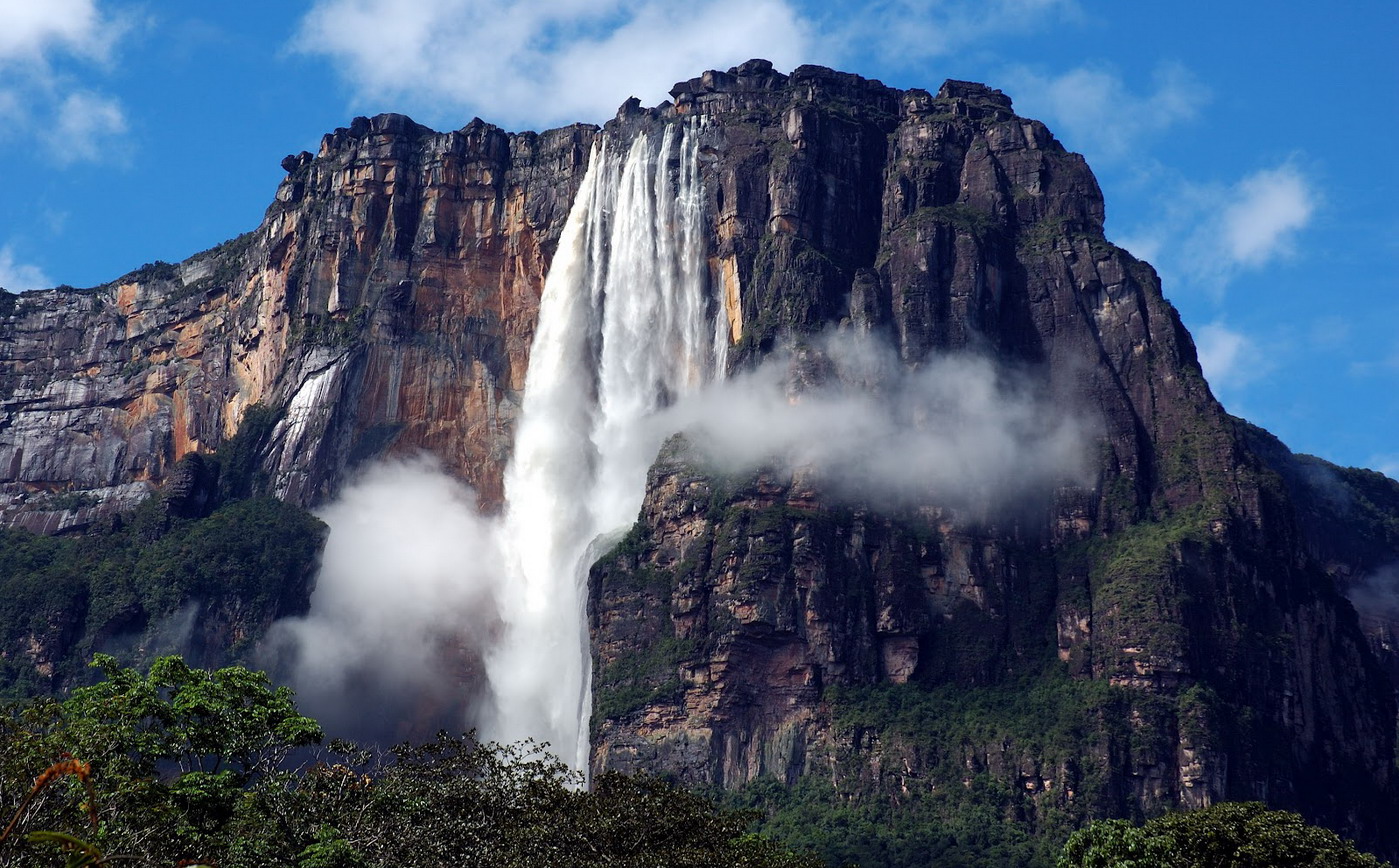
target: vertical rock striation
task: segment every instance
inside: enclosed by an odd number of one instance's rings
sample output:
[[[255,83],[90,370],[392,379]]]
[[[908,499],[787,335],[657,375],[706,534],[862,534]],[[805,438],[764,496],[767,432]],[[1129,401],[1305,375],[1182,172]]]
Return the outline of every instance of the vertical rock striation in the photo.
[[[1194,346],[1149,266],[1104,240],[1102,195],[1081,156],[1067,152],[1040,123],[1016,116],[1006,95],[977,84],[948,81],[938,93],[896,90],[854,76],[806,66],[787,76],[754,62],[676,85],[672,112],[705,115],[717,134],[704,170],[710,194],[712,271],[732,324],[734,364],[751,363],[781,344],[835,326],[884,334],[910,368],[948,351],[982,352],[1023,373],[1057,405],[1083,408],[1101,423],[1096,487],[1059,490],[1044,507],[999,517],[959,514],[933,496],[900,512],[835,500],[799,475],[777,470],[735,480],[707,468],[676,442],[652,469],[640,519],[629,540],[594,567],[595,768],[667,769],[687,781],[733,788],[762,777],[824,776],[841,790],[862,774],[876,791],[891,785],[873,769],[898,763],[929,779],[947,745],[921,745],[839,724],[860,689],[881,685],[981,688],[1067,675],[1111,687],[1119,720],[1087,727],[1079,763],[1012,740],[965,744],[961,763],[1025,795],[1006,806],[1040,824],[1057,811],[1079,817],[1255,798],[1290,807],[1376,842],[1394,792],[1393,689],[1324,564],[1299,491],[1259,449],[1248,427],[1224,413],[1201,376]],[[1367,558],[1398,555],[1390,538]],[[1333,576],[1347,556],[1331,550]]]
[[[318,154],[301,153],[282,162],[288,173],[258,229],[177,265],[155,263],[93,290],[62,289],[25,293],[0,326],[0,497],[11,522],[49,531],[92,520],[98,503],[125,507],[165,480],[176,461],[189,451],[211,451],[236,431],[246,407],[261,403],[284,411],[264,463],[272,491],[298,504],[314,503],[334,491],[348,466],[386,452],[428,449],[477,488],[487,507],[497,503],[544,275],[585,164],[595,128],[576,126],[539,134],[508,134],[478,120],[453,133],[436,133],[400,115],[383,115],[325,135]],[[51,509],[55,493],[83,492],[94,505],[86,511]]]

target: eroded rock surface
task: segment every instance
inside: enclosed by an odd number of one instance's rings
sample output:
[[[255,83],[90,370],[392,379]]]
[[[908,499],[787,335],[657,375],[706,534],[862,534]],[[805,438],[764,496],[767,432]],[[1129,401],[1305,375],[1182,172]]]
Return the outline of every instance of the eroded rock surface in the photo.
[[[380,454],[428,449],[477,488],[487,508],[497,505],[543,277],[586,162],[594,128],[579,126],[538,134],[508,134],[479,120],[456,132],[439,134],[398,115],[383,115],[325,135],[318,153],[287,158],[288,173],[258,229],[177,265],[154,264],[94,290],[26,292],[0,325],[0,507],[11,522],[50,530],[89,522],[94,515],[50,508],[55,495],[79,494],[86,503],[126,506],[163,482],[183,454],[212,451],[235,433],[246,408],[259,403],[285,412],[264,460],[274,493],[301,505],[315,503],[336,489],[348,466]]]

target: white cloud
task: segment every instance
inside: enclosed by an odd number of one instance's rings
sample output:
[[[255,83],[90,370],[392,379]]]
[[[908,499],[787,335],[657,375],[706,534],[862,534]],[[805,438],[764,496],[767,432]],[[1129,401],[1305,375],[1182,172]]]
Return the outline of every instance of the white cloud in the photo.
[[[67,95],[59,106],[52,127],[43,134],[50,148],[49,155],[60,165],[81,161],[102,161],[104,156],[120,151],[119,143],[127,128],[125,115],[118,101],[93,92],[77,91]]]
[[[0,0],[0,75],[7,85],[0,93],[0,115],[11,138],[28,147],[36,141],[46,146],[43,153],[58,165],[106,159],[126,129],[125,114],[119,101],[82,83],[93,65],[100,67],[110,64],[115,44],[132,26],[129,19],[103,11],[96,0]]]
[[[1154,221],[1131,228],[1120,239],[1120,245],[1157,265],[1168,288],[1187,287],[1221,298],[1229,285],[1244,272],[1258,270],[1293,254],[1299,234],[1309,225],[1322,198],[1313,181],[1292,160],[1256,171],[1231,184],[1200,184],[1178,181],[1160,184]]]
[[[782,68],[801,62],[809,39],[806,25],[786,0],[711,0],[682,8],[655,0],[511,0],[318,0],[302,21],[292,46],[299,51],[328,56],[362,101],[387,100],[435,118],[471,111],[500,124],[545,124],[605,120],[629,94],[658,103],[673,83],[709,68],[725,68],[753,57],[766,57]]]
[[[98,60],[105,59],[118,33],[107,17],[100,13],[94,0],[0,0],[0,20],[4,20],[4,27],[0,29],[0,61],[46,62],[51,51],[59,50]]]
[[[1069,146],[1088,155],[1090,163],[1106,163],[1130,157],[1140,161],[1139,147],[1144,141],[1196,116],[1197,110],[1211,99],[1209,89],[1187,68],[1171,63],[1158,67],[1153,76],[1153,87],[1149,93],[1134,93],[1116,70],[1105,66],[1085,65],[1056,76],[1042,75],[1021,67],[1008,72],[1009,90],[1020,114],[1044,119]]]
[[[936,503],[976,511],[1001,509],[1068,484],[1092,485],[1091,446],[1098,430],[1094,417],[1054,403],[1037,383],[997,367],[990,359],[969,355],[933,356],[912,372],[903,366],[888,345],[844,331],[824,334],[805,355],[775,355],[753,370],[714,384],[657,415],[656,436],[683,429],[700,452],[725,471],[749,472],[764,465],[815,475],[826,491],[864,502],[906,504]],[[825,371],[825,381],[796,392],[791,389],[798,369]]]
[[[38,267],[16,261],[11,244],[0,245],[0,288],[14,292],[19,292],[32,289],[52,287],[54,284],[46,274]]]
[[[1371,457],[1369,463],[1372,468],[1399,482],[1399,453],[1390,453],[1388,454],[1376,454]]]
[[[1298,231],[1307,225],[1315,209],[1316,195],[1308,182],[1293,165],[1285,164],[1276,168],[1257,172],[1241,181],[1231,192],[1230,201],[1223,214],[1221,227],[1225,249],[1233,261],[1242,266],[1257,267],[1280,255],[1290,252],[1292,241]]]
[[[1255,341],[1240,331],[1230,328],[1221,321],[1214,321],[1195,331],[1194,335],[1199,361],[1207,380],[1215,391],[1231,389],[1253,381],[1266,370],[1266,365]]]
[[[423,114],[427,122],[450,122],[467,110],[504,125],[538,125],[604,120],[631,94],[651,105],[662,100],[671,84],[709,69],[723,69],[754,57],[766,58],[783,72],[806,62],[840,65],[877,47],[886,68],[918,69],[918,64],[1008,35],[1031,31],[1049,20],[1079,17],[1078,0],[875,0],[835,11],[794,0],[700,0],[684,7],[658,0],[368,0],[315,0],[291,44],[296,51],[329,57],[360,103],[385,103]]]

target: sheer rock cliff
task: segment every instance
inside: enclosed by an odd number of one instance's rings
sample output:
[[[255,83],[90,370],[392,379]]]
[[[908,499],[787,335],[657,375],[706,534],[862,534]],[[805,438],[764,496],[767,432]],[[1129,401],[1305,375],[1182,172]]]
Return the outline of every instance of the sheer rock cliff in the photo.
[[[318,154],[301,153],[283,161],[287,175],[259,228],[177,265],[155,263],[95,289],[30,292],[16,299],[0,326],[0,508],[11,523],[49,532],[86,524],[104,510],[131,505],[165,480],[184,453],[212,451],[235,433],[247,407],[260,403],[284,412],[262,464],[276,495],[302,505],[321,501],[337,487],[347,467],[385,452],[431,450],[453,472],[475,485],[487,504],[497,503],[544,274],[586,163],[594,128],[577,126],[539,134],[509,134],[477,120],[455,133],[436,133],[397,114],[356,121],[324,137]],[[82,509],[50,509],[62,495],[83,495]]]

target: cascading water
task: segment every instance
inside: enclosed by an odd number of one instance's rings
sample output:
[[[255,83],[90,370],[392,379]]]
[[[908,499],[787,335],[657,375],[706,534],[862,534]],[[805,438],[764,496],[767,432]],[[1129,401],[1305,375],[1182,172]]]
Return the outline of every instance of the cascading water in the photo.
[[[486,662],[497,715],[485,734],[504,742],[529,737],[548,742],[562,759],[581,771],[587,768],[590,665],[585,607],[587,574],[594,542],[635,522],[644,493],[645,473],[660,443],[647,420],[666,404],[694,390],[723,369],[727,340],[719,305],[710,304],[698,159],[702,122],[693,119],[668,123],[661,132],[639,131],[625,152],[614,152],[606,138],[595,147],[544,287],[512,459],[505,476],[506,507],[499,539],[509,565],[500,603],[505,634]]]

